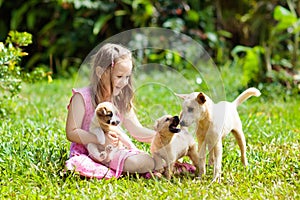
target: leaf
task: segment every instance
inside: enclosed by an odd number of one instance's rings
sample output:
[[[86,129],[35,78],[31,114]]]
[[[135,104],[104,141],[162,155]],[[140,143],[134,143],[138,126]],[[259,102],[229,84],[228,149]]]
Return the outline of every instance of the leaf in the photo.
[[[27,46],[32,43],[32,35],[30,33],[24,32],[10,31],[8,35],[9,35],[9,36],[6,41],[6,42],[11,43],[15,43],[19,45],[17,46]]]
[[[150,16],[152,16],[154,12],[154,8],[153,8],[152,4],[146,4],[145,7],[145,15]]]
[[[0,52],[2,52],[2,49],[3,51],[5,47],[3,42],[0,42]]]
[[[113,17],[113,15],[111,14],[107,15],[104,15],[100,16],[96,22],[95,22],[93,30],[93,34],[96,35],[100,32],[101,28],[105,25],[105,23]]]
[[[235,47],[234,48],[231,52],[231,55],[234,57],[238,56],[238,53],[245,52],[246,52],[250,49],[252,48],[244,46],[238,45]]]
[[[295,24],[293,32],[295,34],[299,32],[300,32],[300,18],[298,18],[297,22]]]
[[[248,84],[250,80],[255,79],[256,76],[259,71],[259,62],[258,55],[253,50],[249,50],[246,55],[243,68],[243,75],[241,80],[244,86]]]
[[[218,41],[218,37],[216,33],[214,32],[207,32],[206,34],[208,39],[214,43],[217,43]]]
[[[183,30],[185,23],[181,18],[169,18],[171,19],[167,19],[163,24],[164,29],[165,28],[169,28],[175,31],[181,32],[179,31]]]
[[[35,11],[32,11],[28,13],[27,18],[27,25],[30,30],[33,30],[35,28],[36,20],[36,16],[37,16]]]
[[[114,12],[115,16],[123,16],[128,14],[129,13],[125,10],[118,10]]]
[[[12,13],[11,22],[10,27],[11,25],[10,29],[15,30],[17,30],[19,28],[19,24],[20,24],[23,18],[23,17],[28,10],[30,5],[31,4],[23,4],[21,8],[13,10]]]
[[[218,35],[228,38],[231,38],[232,37],[232,33],[224,30],[219,30],[218,33]]]
[[[278,21],[278,23],[275,28],[279,29],[280,30],[284,30],[294,25],[297,21],[297,16],[296,16],[291,12],[285,8],[281,6],[276,6],[274,10],[274,19]]]
[[[274,10],[274,19],[280,21],[284,19],[285,18],[292,18],[297,17],[294,14],[285,8],[281,6],[276,6]]]
[[[194,10],[190,10],[187,12],[187,16],[186,19],[193,22],[198,23],[200,18],[200,17],[196,11]]]

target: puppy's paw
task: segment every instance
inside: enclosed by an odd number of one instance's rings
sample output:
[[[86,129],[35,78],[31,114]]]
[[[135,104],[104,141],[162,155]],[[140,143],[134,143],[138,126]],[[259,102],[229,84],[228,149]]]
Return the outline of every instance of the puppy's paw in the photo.
[[[200,177],[200,178],[206,174],[206,170],[204,169],[199,168],[198,171],[199,169],[198,173],[198,177]]]
[[[108,145],[105,147],[105,151],[108,153],[112,152],[113,148],[114,148],[113,145]]]
[[[221,183],[221,174],[216,175],[213,179],[212,182]]]
[[[155,178],[159,179],[163,178],[163,176],[162,172],[156,171],[152,172],[149,172],[145,174],[145,177],[149,179],[151,178]]]
[[[172,173],[170,169],[166,169],[164,173],[164,175],[166,178],[166,179],[170,180],[172,176]]]
[[[107,155],[108,154],[104,151],[102,151],[102,153],[101,151],[99,155],[100,159],[104,159],[102,160],[106,159]]]
[[[159,179],[163,177],[163,174],[161,173],[162,172],[156,171],[152,173],[153,175],[153,177],[159,178]]]
[[[101,151],[103,152],[100,152],[98,156],[98,160],[101,162],[105,160],[107,157],[107,153],[105,151]]]

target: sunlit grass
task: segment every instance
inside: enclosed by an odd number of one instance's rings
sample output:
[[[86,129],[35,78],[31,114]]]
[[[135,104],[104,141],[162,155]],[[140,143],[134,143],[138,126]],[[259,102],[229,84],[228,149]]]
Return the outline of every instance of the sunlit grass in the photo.
[[[216,199],[295,199],[299,198],[300,183],[299,178],[300,133],[299,96],[291,98],[284,98],[284,94],[278,94],[278,99],[264,94],[265,87],[262,88],[262,96],[258,98],[253,97],[241,105],[238,109],[242,120],[247,143],[247,154],[250,166],[245,168],[241,165],[239,148],[232,135],[228,135],[223,143],[222,184],[211,183],[212,175],[212,167],[208,167],[207,175],[201,181],[191,174],[174,178],[170,181],[163,179],[148,179],[132,176],[126,176],[120,179],[102,180],[89,180],[80,178],[76,173],[64,173],[64,164],[69,154],[69,144],[65,135],[65,122],[68,104],[74,82],[71,78],[70,80],[55,80],[50,84],[45,82],[32,85],[25,85],[19,99],[8,102],[4,106],[11,108],[10,112],[0,121],[0,195],[2,199],[197,199],[201,198]],[[136,103],[137,113],[142,124],[152,128],[155,118],[165,113],[178,114],[180,110],[180,102],[167,87],[155,84],[146,86],[136,91]],[[240,92],[236,86],[231,87],[224,79],[227,100],[233,100]],[[136,142],[141,149],[149,152],[149,146],[142,143]]]

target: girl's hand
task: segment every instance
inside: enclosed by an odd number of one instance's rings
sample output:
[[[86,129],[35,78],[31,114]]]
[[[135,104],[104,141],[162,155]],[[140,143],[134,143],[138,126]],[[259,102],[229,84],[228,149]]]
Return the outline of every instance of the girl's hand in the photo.
[[[106,140],[107,142],[105,143],[112,144],[114,146],[118,146],[119,140],[118,134],[117,133],[113,131],[108,131],[110,132],[107,132],[106,136]]]

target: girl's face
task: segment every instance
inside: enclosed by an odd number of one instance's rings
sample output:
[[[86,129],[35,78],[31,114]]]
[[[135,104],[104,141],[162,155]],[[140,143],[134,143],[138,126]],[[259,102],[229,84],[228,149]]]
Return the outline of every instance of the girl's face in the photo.
[[[118,62],[113,66],[112,77],[113,92],[113,96],[115,96],[119,95],[120,91],[127,85],[132,72],[132,60],[130,59],[125,59],[127,60],[122,60]]]

